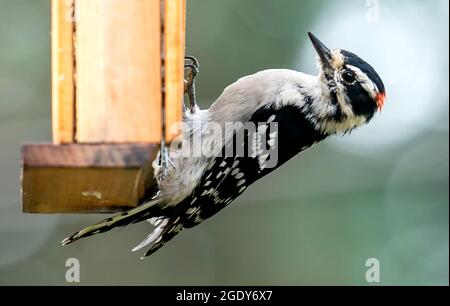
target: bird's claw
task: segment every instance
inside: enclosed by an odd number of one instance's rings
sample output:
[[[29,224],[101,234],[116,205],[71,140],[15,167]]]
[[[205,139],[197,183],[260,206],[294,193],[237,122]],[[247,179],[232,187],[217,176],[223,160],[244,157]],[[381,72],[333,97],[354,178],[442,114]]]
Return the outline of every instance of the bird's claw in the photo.
[[[189,69],[188,74],[188,78],[185,82],[184,91],[186,95],[187,93],[189,100],[189,108],[191,113],[194,113],[199,110],[196,99],[195,84],[195,80],[198,74],[200,66],[199,65],[198,60],[194,57],[190,56],[186,56],[185,59],[186,62],[184,67],[188,69]]]
[[[195,80],[198,74],[200,67],[198,61],[195,57],[189,56],[185,56],[185,63],[184,68],[189,69],[187,75],[187,80],[185,80],[184,93],[188,95],[189,103],[189,109],[191,113],[196,113],[199,109],[196,99],[195,84]],[[170,166],[176,169],[174,162],[170,158],[169,149],[164,140],[161,142],[161,146],[159,160],[159,165],[161,169],[159,173],[159,179],[163,180],[167,177],[169,168]],[[183,104],[184,110],[186,106]]]
[[[164,140],[161,144],[160,154],[159,159],[159,165],[161,168],[161,170],[159,174],[159,178],[160,180],[164,180],[167,176],[169,167],[169,165],[176,169],[176,167],[174,163],[170,158],[169,149],[165,143]]]
[[[191,63],[187,63],[194,66],[197,68],[197,71],[200,67],[198,60],[195,57],[191,56],[185,56],[185,61],[189,61]]]

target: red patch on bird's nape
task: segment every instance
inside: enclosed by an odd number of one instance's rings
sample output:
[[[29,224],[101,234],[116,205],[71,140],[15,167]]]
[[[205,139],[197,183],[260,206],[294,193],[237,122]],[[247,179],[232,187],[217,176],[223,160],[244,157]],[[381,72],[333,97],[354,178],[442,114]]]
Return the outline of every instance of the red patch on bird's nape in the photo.
[[[376,97],[376,101],[378,108],[379,112],[380,111],[383,109],[385,102],[386,97],[386,93],[384,92],[380,92],[382,93],[378,93]]]

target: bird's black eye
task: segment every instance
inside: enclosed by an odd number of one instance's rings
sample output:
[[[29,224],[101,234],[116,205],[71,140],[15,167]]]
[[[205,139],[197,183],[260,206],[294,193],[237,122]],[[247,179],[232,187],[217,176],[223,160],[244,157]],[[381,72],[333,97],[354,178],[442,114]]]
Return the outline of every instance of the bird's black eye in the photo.
[[[351,84],[355,82],[356,80],[355,74],[352,72],[348,70],[347,70],[343,72],[342,77],[342,78],[346,83]]]

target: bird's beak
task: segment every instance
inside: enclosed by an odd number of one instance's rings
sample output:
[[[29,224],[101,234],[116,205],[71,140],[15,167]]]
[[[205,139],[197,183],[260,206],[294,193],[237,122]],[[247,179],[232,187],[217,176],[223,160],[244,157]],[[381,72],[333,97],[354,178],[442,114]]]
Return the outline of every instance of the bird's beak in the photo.
[[[330,68],[332,67],[333,57],[332,53],[329,49],[329,48],[324,45],[321,41],[310,32],[308,32],[308,35],[319,57],[324,68]]]

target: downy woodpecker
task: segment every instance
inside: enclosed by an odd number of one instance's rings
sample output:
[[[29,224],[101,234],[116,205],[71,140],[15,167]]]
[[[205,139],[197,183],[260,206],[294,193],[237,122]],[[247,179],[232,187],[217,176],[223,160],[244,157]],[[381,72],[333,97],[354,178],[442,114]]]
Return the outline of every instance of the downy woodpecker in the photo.
[[[242,78],[228,87],[208,110],[200,110],[196,104],[193,85],[198,68],[197,60],[191,58],[189,79],[187,85],[190,107],[185,112],[185,122],[189,127],[183,129],[182,144],[161,153],[153,165],[157,185],[151,188],[148,198],[135,208],[84,229],[63,240],[62,244],[69,244],[81,238],[108,231],[113,228],[147,220],[155,227],[148,237],[132,251],[148,247],[144,257],[152,254],[185,228],[190,228],[209,218],[228,205],[256,181],[274,170],[302,151],[332,135],[343,135],[369,122],[385,102],[385,88],[381,79],[373,67],[351,52],[338,49],[330,50],[310,32],[309,37],[318,55],[319,75],[313,76],[290,70],[267,70]],[[223,144],[213,154],[190,156],[183,154],[183,147],[191,147],[195,151],[200,146],[211,146],[218,138]],[[267,149],[276,149],[276,163],[269,167],[266,163],[269,157]],[[227,134],[227,123],[242,123],[241,128]],[[210,130],[215,125],[224,131],[219,137],[211,135]],[[248,154],[238,154],[239,147],[253,147]],[[261,139],[262,134],[266,134],[263,143],[259,142],[255,147],[255,138]],[[198,135],[203,141],[199,145],[193,140]],[[254,130],[246,128],[249,123],[256,125]],[[238,138],[239,131],[243,131],[245,137]],[[236,142],[238,148],[227,149]]]

